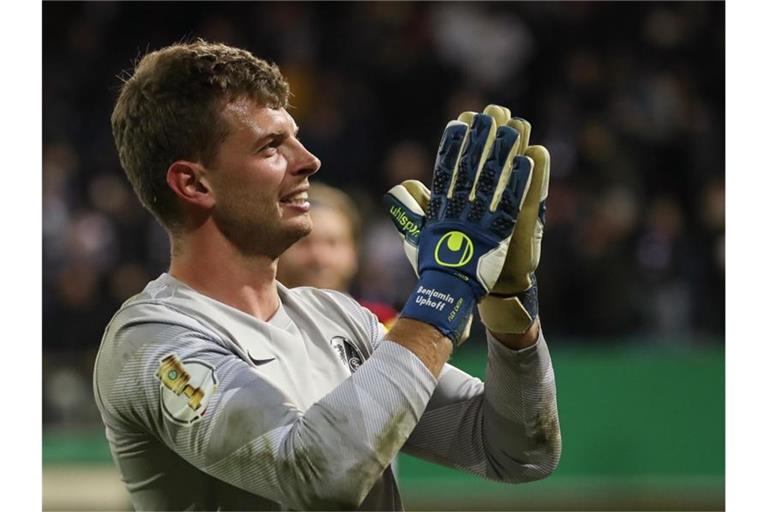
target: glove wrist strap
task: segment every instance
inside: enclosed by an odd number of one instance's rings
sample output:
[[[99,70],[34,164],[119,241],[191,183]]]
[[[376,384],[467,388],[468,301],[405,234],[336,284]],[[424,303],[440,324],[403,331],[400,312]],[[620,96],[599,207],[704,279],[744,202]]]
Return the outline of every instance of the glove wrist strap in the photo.
[[[490,330],[498,333],[513,334],[519,334],[525,332],[531,325],[538,315],[538,289],[535,276],[531,276],[532,286],[526,291],[511,296],[489,295],[479,303],[478,308],[482,322]]]
[[[454,275],[442,271],[427,270],[422,273],[416,287],[407,301],[400,316],[418,320],[432,325],[450,339],[455,346],[459,345],[461,336],[472,314],[476,302],[475,293],[469,283]]]

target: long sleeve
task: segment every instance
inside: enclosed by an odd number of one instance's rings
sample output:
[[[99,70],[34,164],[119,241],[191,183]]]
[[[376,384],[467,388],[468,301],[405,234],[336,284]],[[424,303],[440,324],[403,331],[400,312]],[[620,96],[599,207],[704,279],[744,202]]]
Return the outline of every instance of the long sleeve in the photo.
[[[108,427],[146,430],[196,468],[224,482],[295,509],[324,509],[353,508],[359,505],[411,433],[438,382],[410,351],[392,342],[382,341],[373,355],[355,373],[306,410],[300,410],[281,389],[275,373],[270,376],[271,365],[279,365],[279,361],[266,362],[255,368],[213,341],[181,327],[159,324],[141,324],[128,327],[115,334],[115,350],[103,352],[98,367],[116,373],[97,375],[96,396]],[[190,380],[175,387],[180,375],[191,376]],[[198,412],[187,406],[193,400]]]
[[[438,385],[420,421],[405,446],[406,452],[437,463],[466,470],[486,478],[508,482],[524,482],[544,478],[556,468],[560,458],[561,442],[557,408],[554,373],[547,346],[542,334],[533,346],[517,351],[505,347],[488,333],[488,359],[485,383],[447,364],[440,377]]]

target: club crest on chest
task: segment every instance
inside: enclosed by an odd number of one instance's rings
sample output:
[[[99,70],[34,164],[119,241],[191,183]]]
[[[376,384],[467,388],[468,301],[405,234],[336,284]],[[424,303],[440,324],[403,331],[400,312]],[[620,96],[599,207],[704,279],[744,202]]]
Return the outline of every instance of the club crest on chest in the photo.
[[[352,342],[343,336],[333,336],[330,341],[331,346],[345,365],[349,368],[351,372],[355,372],[363,362],[364,360],[360,352],[353,342]]]

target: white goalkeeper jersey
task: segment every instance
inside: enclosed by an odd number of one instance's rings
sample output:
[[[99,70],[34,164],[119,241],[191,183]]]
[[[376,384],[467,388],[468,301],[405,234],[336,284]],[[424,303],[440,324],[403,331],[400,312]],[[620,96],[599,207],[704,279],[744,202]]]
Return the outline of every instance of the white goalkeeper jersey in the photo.
[[[374,315],[344,294],[326,290],[278,286],[280,305],[273,318],[265,322],[199,293],[165,273],[121,306],[106,329],[94,368],[94,391],[114,459],[136,510],[295,510],[318,509],[403,510],[390,462],[401,451],[496,480],[519,483],[544,477],[554,469],[561,453],[553,371],[544,338],[521,352],[510,350],[489,336],[486,384],[447,364],[437,380],[413,353],[390,340]]]

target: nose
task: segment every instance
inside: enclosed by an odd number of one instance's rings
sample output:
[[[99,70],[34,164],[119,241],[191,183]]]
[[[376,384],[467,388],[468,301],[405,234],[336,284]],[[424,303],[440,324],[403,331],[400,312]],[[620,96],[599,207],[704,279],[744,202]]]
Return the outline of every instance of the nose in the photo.
[[[316,173],[319,169],[321,165],[321,161],[312,153],[308,150],[296,139],[296,150],[293,165],[293,173],[305,176],[310,176]]]

